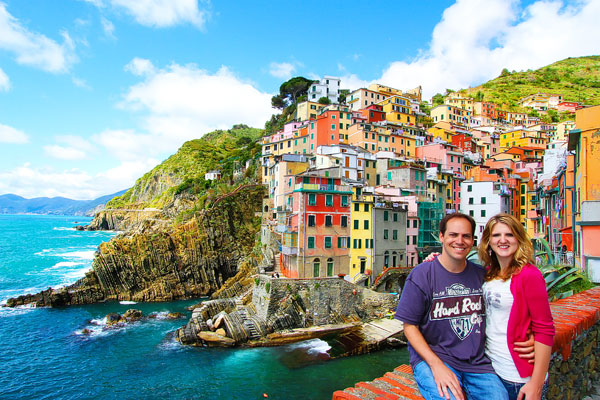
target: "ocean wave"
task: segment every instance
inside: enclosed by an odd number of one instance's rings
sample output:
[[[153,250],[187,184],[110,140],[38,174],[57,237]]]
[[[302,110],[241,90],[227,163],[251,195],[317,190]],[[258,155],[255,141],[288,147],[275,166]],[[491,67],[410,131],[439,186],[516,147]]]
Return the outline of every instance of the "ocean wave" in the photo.
[[[301,350],[305,351],[309,354],[318,354],[327,353],[327,351],[331,349],[331,346],[326,342],[320,339],[311,339],[304,341],[289,345],[288,349],[293,350],[301,349]]]
[[[72,227],[54,227],[53,230],[60,231],[75,231],[76,229]]]
[[[123,300],[125,301],[120,301],[118,302],[122,305],[130,305],[137,304],[137,302],[133,301],[127,301]]]
[[[71,267],[79,265],[83,265],[82,264],[81,262],[67,261],[62,261],[57,263],[51,267],[44,269],[44,272],[47,272],[51,270],[58,269],[66,267]]]
[[[77,258],[87,260],[93,260],[96,250],[78,250],[80,251],[75,251],[71,252],[56,254],[56,256],[72,258]]]
[[[25,314],[37,310],[35,303],[13,307],[1,307],[7,302],[4,299],[0,304],[0,318],[12,317]]]

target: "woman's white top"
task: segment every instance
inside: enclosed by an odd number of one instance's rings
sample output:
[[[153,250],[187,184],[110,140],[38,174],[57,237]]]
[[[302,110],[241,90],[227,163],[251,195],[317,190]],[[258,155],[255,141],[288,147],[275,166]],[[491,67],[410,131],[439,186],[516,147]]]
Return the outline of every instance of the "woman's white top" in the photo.
[[[485,301],[486,321],[486,354],[490,359],[495,372],[503,379],[509,381],[519,383],[525,383],[529,381],[530,377],[524,378],[520,377],[509,350],[507,342],[507,334],[508,320],[514,299],[510,289],[511,278],[505,281],[499,279],[494,279],[483,284],[483,292]]]

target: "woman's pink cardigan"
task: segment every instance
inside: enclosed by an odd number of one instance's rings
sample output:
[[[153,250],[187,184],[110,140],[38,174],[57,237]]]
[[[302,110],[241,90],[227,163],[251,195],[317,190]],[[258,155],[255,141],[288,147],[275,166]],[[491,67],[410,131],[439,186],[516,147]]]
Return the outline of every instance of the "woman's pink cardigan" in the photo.
[[[507,334],[508,347],[516,367],[521,377],[528,377],[532,375],[534,366],[525,359],[519,358],[518,354],[513,349],[514,343],[527,340],[527,331],[530,326],[534,336],[534,340],[552,347],[555,331],[552,316],[549,305],[545,281],[540,271],[533,264],[526,264],[518,273],[513,274],[510,287],[514,300],[509,316]]]

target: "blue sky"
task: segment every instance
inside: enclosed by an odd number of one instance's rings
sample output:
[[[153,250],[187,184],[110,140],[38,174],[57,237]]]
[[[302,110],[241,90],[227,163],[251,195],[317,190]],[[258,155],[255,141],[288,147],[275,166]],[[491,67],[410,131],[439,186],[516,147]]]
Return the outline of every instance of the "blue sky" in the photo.
[[[534,69],[568,57],[600,54],[600,28],[595,19],[600,13],[600,0],[570,1],[463,0],[393,1],[214,2],[193,0],[0,0],[0,194],[13,193],[26,197],[61,196],[87,200],[132,186],[136,179],[176,151],[182,143],[210,131],[242,123],[261,128],[273,112],[269,100],[284,80],[300,75],[316,79],[326,74],[341,77],[343,88],[356,89],[377,81],[403,90],[422,85],[426,98],[445,90],[477,85],[499,75],[501,69],[519,70]]]

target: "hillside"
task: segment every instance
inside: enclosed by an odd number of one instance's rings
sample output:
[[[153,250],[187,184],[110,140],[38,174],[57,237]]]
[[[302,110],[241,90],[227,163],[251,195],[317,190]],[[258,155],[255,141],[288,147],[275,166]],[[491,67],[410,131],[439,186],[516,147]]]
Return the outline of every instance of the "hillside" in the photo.
[[[502,105],[507,109],[515,111],[519,110],[517,103],[520,98],[540,92],[562,94],[564,101],[580,102],[587,105],[600,105],[600,55],[575,58],[568,58],[533,71],[511,72],[505,69],[500,76],[479,86],[459,91],[468,94],[473,97]]]
[[[75,200],[62,197],[52,197],[54,198],[43,197],[28,199],[12,194],[0,195],[0,214],[33,214],[56,215],[93,215],[93,211],[99,206],[104,204],[116,196],[122,195],[125,191],[121,191],[116,193],[100,197],[93,200]]]
[[[115,209],[124,208],[145,208],[150,207],[163,209],[173,203],[177,195],[186,194],[191,196],[192,200],[199,198],[214,184],[204,180],[204,173],[214,169],[220,170],[225,181],[231,180],[235,169],[244,166],[246,162],[260,153],[260,146],[257,142],[264,130],[238,125],[227,131],[219,130],[208,133],[201,138],[188,141],[172,156],[137,180],[134,186],[121,196],[112,200],[107,204],[107,208]],[[251,176],[252,171],[246,173]]]

